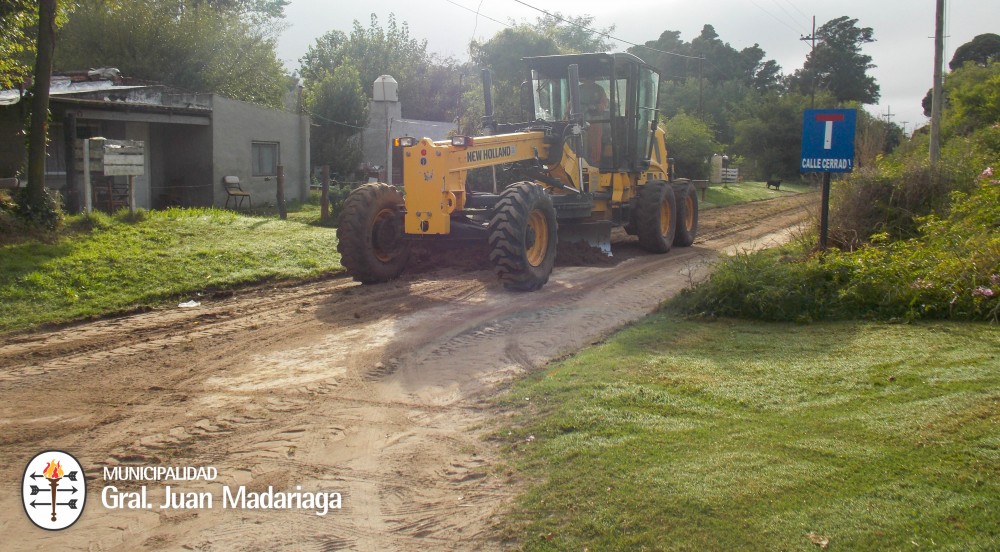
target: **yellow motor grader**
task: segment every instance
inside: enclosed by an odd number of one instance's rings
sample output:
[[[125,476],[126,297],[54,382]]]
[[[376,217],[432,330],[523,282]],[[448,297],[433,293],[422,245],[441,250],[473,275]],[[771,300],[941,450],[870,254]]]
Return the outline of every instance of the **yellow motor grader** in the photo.
[[[525,58],[530,77],[522,88],[522,104],[534,113],[530,122],[498,124],[493,118],[490,71],[483,72],[486,105],[482,136],[454,136],[445,142],[407,137],[394,140],[392,183],[368,183],[353,191],[346,199],[337,232],[342,263],[352,277],[366,284],[396,279],[406,266],[412,244],[421,240],[479,239],[489,248],[489,260],[507,290],[536,291],[548,281],[554,265],[558,241],[584,241],[610,254],[611,229],[616,225],[637,236],[641,249],[663,254],[675,246],[691,246],[696,236],[698,217],[697,193],[689,181],[674,178],[662,131],[657,126],[658,72],[634,55],[596,53]]]

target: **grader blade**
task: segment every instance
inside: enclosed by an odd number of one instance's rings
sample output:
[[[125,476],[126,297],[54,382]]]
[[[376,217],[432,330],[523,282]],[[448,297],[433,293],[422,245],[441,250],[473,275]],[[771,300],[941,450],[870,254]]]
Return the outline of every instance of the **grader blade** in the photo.
[[[596,221],[598,222],[576,223],[559,222],[558,231],[558,238],[560,242],[575,243],[585,243],[599,250],[610,257],[612,256],[611,245],[611,234],[612,224],[608,221]]]

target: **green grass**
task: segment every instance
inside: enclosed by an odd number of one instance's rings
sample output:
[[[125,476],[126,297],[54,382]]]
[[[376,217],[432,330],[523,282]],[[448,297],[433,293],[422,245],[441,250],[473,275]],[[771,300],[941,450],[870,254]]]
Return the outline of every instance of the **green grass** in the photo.
[[[719,207],[786,196],[795,193],[801,193],[814,190],[815,189],[806,184],[783,182],[778,190],[768,189],[764,182],[743,182],[738,184],[713,185],[706,189],[705,198],[702,204],[703,208]]]
[[[127,214],[112,216],[71,217],[66,230],[50,243],[31,239],[0,247],[0,332],[29,328],[40,324],[67,321],[151,306],[192,296],[201,291],[216,290],[264,280],[305,278],[342,270],[336,250],[335,230],[294,221],[283,221],[213,209],[174,209],[141,213],[130,222]]]
[[[1000,328],[983,324],[894,325],[856,322],[800,325],[726,321],[694,323],[661,313],[518,384],[501,400],[513,413],[496,436],[506,443],[507,468],[529,484],[501,527],[505,537],[527,550],[820,550],[809,537],[829,539],[831,550],[997,550],[1000,543]]]

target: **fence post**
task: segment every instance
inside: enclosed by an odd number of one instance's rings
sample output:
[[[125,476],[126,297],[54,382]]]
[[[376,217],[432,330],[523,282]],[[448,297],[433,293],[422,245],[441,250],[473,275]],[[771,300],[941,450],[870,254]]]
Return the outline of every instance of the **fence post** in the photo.
[[[330,173],[329,165],[322,165],[322,181],[321,204],[321,221],[325,222],[330,218],[329,205],[329,195]]]
[[[92,197],[90,165],[90,139],[83,139],[83,198],[84,212],[89,215],[92,211]]]
[[[284,221],[287,217],[287,214],[285,200],[284,186],[285,182],[283,165],[277,165],[277,206],[280,219]]]

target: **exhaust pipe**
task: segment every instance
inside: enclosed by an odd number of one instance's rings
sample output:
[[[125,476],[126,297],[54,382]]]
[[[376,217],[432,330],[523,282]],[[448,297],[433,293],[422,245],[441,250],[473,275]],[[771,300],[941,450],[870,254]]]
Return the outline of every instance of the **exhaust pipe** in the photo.
[[[576,136],[575,142],[575,151],[577,159],[577,178],[576,185],[579,190],[584,191],[583,182],[583,162],[584,150],[583,137],[584,115],[582,111],[580,93],[580,88],[579,69],[577,64],[570,64],[568,67],[568,76],[570,103],[570,121],[576,125],[574,132]]]
[[[494,104],[492,94],[492,71],[485,67],[482,71],[482,80],[485,105],[484,114],[482,118],[483,135],[491,135],[495,133]]]

